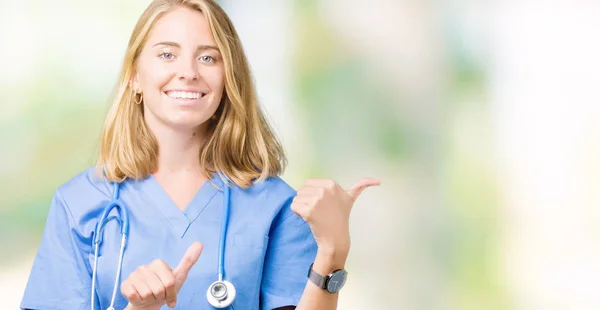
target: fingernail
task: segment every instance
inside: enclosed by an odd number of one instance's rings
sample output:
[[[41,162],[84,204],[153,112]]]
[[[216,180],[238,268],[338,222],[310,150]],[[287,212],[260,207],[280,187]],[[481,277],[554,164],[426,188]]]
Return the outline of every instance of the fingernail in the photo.
[[[171,308],[174,308],[176,306],[176,302],[170,302],[168,306]]]

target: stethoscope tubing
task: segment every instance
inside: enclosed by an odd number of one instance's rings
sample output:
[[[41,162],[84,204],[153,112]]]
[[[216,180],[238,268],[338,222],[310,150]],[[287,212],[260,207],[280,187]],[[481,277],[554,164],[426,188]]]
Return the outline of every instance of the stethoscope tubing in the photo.
[[[99,249],[102,239],[104,226],[107,222],[108,217],[113,208],[117,208],[120,220],[121,236],[122,234],[118,263],[110,306],[107,310],[114,309],[115,298],[122,269],[124,251],[126,246],[129,233],[129,218],[127,209],[124,203],[120,198],[120,182],[113,182],[113,199],[104,210],[96,227],[93,238],[94,258],[92,278],[91,299],[91,310],[94,310],[95,296],[95,287],[97,274],[98,256]],[[223,188],[223,223],[221,229],[221,233],[219,247],[218,281],[222,283],[225,276],[224,269],[224,256],[227,231],[230,213],[230,189],[228,185],[224,183]],[[234,295],[231,297],[235,298],[235,288],[231,287]],[[229,286],[233,285],[226,281]]]

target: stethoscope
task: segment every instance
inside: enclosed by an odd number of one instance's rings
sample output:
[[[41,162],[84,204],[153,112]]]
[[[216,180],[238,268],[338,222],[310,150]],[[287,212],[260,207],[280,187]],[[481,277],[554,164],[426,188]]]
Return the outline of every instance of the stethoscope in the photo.
[[[103,228],[107,221],[109,214],[113,208],[117,208],[118,213],[120,220],[121,236],[121,241],[119,257],[113,290],[110,306],[105,310],[114,310],[114,305],[122,267],[124,252],[129,232],[129,221],[128,212],[123,201],[119,199],[120,189],[120,182],[114,182],[114,191],[112,201],[106,206],[100,219],[96,226],[95,233],[93,237],[94,255],[91,295],[91,309],[94,310],[95,288],[97,272],[97,264],[99,247],[102,240]],[[236,289],[232,283],[224,279],[224,262],[225,242],[230,210],[230,190],[228,185],[224,183],[223,198],[224,213],[220,239],[219,252],[218,279],[212,283],[207,290],[206,296],[209,303],[216,308],[225,308],[232,304],[236,296]]]

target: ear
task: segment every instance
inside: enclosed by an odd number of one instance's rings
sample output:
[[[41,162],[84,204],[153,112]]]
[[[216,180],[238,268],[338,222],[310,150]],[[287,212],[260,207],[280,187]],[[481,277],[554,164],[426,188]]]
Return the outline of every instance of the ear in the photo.
[[[140,83],[139,82],[139,76],[137,72],[134,72],[133,76],[129,83],[130,88],[136,93],[140,93],[141,91]]]

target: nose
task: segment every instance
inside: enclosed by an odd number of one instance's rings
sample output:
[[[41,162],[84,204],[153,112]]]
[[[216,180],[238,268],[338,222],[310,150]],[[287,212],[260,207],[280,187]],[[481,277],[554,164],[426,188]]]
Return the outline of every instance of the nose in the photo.
[[[194,60],[190,60],[192,61],[182,61],[180,62],[180,66],[178,68],[178,78],[181,80],[185,80],[194,81],[198,79],[199,77],[198,67],[196,61]]]

